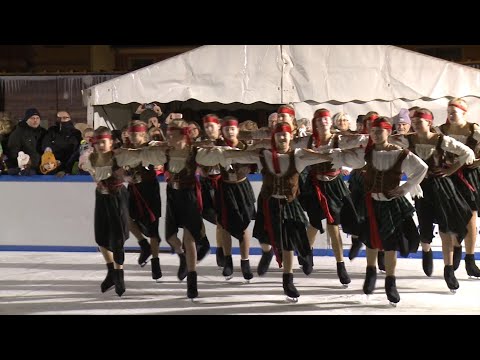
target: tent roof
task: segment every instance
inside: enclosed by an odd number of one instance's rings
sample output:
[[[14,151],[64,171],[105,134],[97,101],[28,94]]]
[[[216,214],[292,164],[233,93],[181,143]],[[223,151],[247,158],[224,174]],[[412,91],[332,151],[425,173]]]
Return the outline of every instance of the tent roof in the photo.
[[[250,104],[258,101],[273,104],[307,102],[365,102],[375,100],[391,101],[396,100],[436,99],[448,97],[480,96],[480,71],[472,68],[388,45],[210,45],[201,47],[91,87],[84,92],[88,105],[104,105],[117,102],[123,104],[136,103],[183,101],[194,99],[204,102],[218,102],[226,104],[237,102]]]

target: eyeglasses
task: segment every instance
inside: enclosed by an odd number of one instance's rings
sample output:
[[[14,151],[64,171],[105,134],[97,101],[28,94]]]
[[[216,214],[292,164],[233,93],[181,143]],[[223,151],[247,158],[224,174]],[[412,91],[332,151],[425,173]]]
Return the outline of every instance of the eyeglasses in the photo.
[[[70,117],[68,116],[60,116],[57,118],[62,119],[70,119]]]

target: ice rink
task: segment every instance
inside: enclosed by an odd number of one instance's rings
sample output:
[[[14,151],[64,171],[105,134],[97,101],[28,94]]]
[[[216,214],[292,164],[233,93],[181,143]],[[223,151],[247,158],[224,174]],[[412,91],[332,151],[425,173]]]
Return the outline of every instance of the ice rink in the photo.
[[[376,292],[368,297],[362,292],[366,261],[364,256],[351,261],[346,258],[346,267],[352,280],[349,288],[343,288],[337,277],[334,256],[314,256],[314,272],[309,277],[305,276],[295,260],[294,281],[301,295],[297,304],[287,303],[283,292],[281,271],[273,259],[269,273],[262,277],[256,276],[256,266],[261,256],[253,254],[250,259],[255,276],[249,284],[245,283],[241,274],[239,254],[233,256],[235,271],[233,279],[226,281],[216,265],[214,253],[208,256],[197,266],[199,297],[194,303],[186,298],[186,281],[180,282],[177,278],[178,256],[162,253],[160,257],[163,276],[158,283],[151,279],[150,264],[142,268],[137,264],[138,253],[126,253],[125,272],[126,292],[120,299],[113,290],[101,294],[100,285],[107,272],[100,253],[90,252],[16,252],[2,251],[0,255],[0,314],[45,315],[75,314],[86,315],[112,314],[171,315],[289,315],[392,315],[415,314],[429,315],[464,314],[480,314],[480,280],[468,278],[463,260],[456,274],[460,287],[456,294],[451,294],[443,278],[443,260],[434,260],[434,273],[430,279],[424,275],[420,259],[409,259],[399,258],[397,265],[397,285],[401,300],[396,308],[390,306],[384,292],[384,274],[378,273]]]

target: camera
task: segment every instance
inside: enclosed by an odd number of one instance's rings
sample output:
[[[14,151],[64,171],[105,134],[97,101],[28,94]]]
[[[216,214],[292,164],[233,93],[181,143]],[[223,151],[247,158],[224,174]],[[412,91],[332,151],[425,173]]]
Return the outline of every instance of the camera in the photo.
[[[155,105],[156,104],[150,103],[146,104],[144,104],[144,108],[149,110],[153,110]]]

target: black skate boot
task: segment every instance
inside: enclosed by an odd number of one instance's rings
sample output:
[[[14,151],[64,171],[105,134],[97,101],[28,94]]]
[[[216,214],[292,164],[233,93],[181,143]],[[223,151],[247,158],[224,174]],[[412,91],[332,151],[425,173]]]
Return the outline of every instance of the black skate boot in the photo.
[[[462,257],[462,247],[460,246],[458,247],[454,246],[453,251],[453,269],[456,270],[457,270],[460,264]]]
[[[197,272],[195,271],[191,271],[193,272],[188,272],[187,279],[187,296],[189,299],[193,299],[197,297],[198,297],[197,280]]]
[[[451,265],[445,265],[444,270],[444,278],[446,282],[448,287],[452,293],[456,293],[456,291],[459,287],[459,285],[458,281],[455,276],[453,266]]]
[[[253,274],[251,271],[249,260],[248,259],[246,260],[241,260],[241,269],[244,279],[248,281],[252,279],[253,278]]]
[[[114,277],[115,287],[115,291],[119,297],[121,297],[125,291],[124,274],[124,270],[122,269],[114,269]]]
[[[106,264],[108,270],[107,275],[103,282],[101,284],[101,292],[104,293],[109,290],[113,288],[115,284],[114,281],[114,265],[113,263],[110,263]]]
[[[205,235],[204,237],[202,237],[197,248],[197,262],[201,261],[210,251],[210,244],[208,239]]]
[[[177,276],[180,281],[184,280],[187,276],[188,270],[187,268],[186,257],[185,253],[180,253],[182,254],[178,254],[180,262],[177,274]]]
[[[224,252],[222,247],[217,247],[216,250],[216,260],[217,266],[223,268],[225,265]]]
[[[313,252],[311,249],[310,251],[304,259],[299,255],[299,260],[302,259],[302,271],[303,271],[305,275],[309,275],[312,273],[313,269]]]
[[[162,273],[160,265],[159,259],[158,257],[156,258],[152,258],[151,261],[151,265],[152,279],[156,280],[162,277]]]
[[[392,306],[396,306],[396,304],[400,301],[400,297],[396,286],[396,280],[395,276],[387,276],[385,279],[385,292],[389,301]]]
[[[362,242],[357,238],[352,237],[352,241],[351,248],[350,248],[348,256],[350,260],[352,260],[357,257],[362,247]]]
[[[363,286],[363,292],[367,295],[372,294],[375,289],[375,286],[377,278],[377,268],[374,266],[367,266],[366,269],[366,274]]]
[[[233,276],[233,264],[232,255],[225,255],[225,265],[223,269],[222,274],[226,279],[226,280],[230,280]]]
[[[149,240],[144,239],[138,242],[140,247],[140,254],[138,259],[138,263],[141,267],[145,266],[148,260],[148,259],[151,255],[151,247],[148,241]]]
[[[385,262],[384,257],[385,259],[385,253],[382,249],[382,251],[379,250],[377,256],[377,261],[378,269],[383,272],[385,272]]]
[[[284,273],[283,276],[283,286],[285,295],[287,295],[287,300],[293,302],[297,302],[300,295],[293,283],[293,274],[291,273]]]
[[[340,281],[344,287],[348,287],[348,285],[351,281],[351,280],[346,270],[344,262],[338,262],[336,263],[337,267],[337,275]]]
[[[422,265],[424,273],[429,277],[432,275],[433,271],[433,253],[431,249],[430,248],[428,252],[426,252],[422,250]]]
[[[466,254],[464,258],[465,262],[465,265],[467,273],[470,277],[480,277],[480,269],[476,266],[475,261],[474,254]]]
[[[274,252],[272,247],[269,252],[262,251],[262,256],[257,267],[257,272],[259,276],[261,276],[265,274],[268,270],[272,259],[274,255]]]

